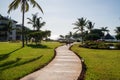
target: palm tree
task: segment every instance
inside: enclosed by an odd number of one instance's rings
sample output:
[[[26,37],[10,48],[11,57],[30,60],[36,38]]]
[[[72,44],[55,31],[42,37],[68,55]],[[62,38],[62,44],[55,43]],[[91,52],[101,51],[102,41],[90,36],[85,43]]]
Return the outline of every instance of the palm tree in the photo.
[[[28,24],[32,24],[33,26],[33,30],[35,30],[37,17],[37,12],[36,14],[32,14],[32,19],[28,18],[27,19],[29,20]]]
[[[108,34],[109,30],[107,28],[109,27],[101,27],[101,32],[102,30],[103,34],[102,40],[105,36],[105,32],[107,32]]]
[[[90,21],[88,21],[87,29],[91,32],[91,31],[94,27],[95,23],[93,23]]]
[[[27,12],[29,10],[29,3],[34,6],[33,7],[36,7],[37,6],[43,14],[43,11],[39,4],[35,0],[13,0],[13,2],[9,5],[9,10],[8,11],[9,14],[11,10],[14,10],[17,9],[19,5],[21,5],[21,11],[22,11],[22,47],[24,47],[24,17],[25,17],[25,12]],[[28,3],[28,2],[30,2]]]
[[[36,24],[36,30],[39,31],[42,27],[43,26],[47,23],[45,22],[41,22],[41,18],[42,19],[40,16],[38,19],[37,17]]]
[[[77,26],[72,29],[77,29],[76,33],[77,32],[80,31],[81,33],[82,43],[83,45],[83,34],[84,28],[87,24],[88,21],[82,17],[83,18],[78,18],[78,22],[77,20],[73,25]]]
[[[109,30],[107,28],[109,27],[101,27],[101,29],[105,37],[105,32],[107,32],[108,34]]]

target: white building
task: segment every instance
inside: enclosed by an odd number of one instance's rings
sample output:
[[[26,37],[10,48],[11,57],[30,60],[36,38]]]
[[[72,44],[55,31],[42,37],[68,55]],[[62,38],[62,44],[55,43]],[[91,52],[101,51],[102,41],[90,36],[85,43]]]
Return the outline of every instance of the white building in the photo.
[[[17,25],[17,21],[11,19],[7,17],[4,17],[0,15],[0,41],[4,41],[13,40],[21,40],[21,26],[19,25]],[[8,27],[8,25],[11,20],[12,24],[11,26],[12,26],[10,30]]]

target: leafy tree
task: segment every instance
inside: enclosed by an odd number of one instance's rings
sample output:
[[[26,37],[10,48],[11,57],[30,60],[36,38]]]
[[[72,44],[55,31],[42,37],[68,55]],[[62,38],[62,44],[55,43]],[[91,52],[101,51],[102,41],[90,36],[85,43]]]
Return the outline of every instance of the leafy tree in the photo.
[[[39,8],[42,13],[43,13],[43,11],[39,4],[34,0],[13,0],[13,2],[9,5],[9,9],[8,12],[9,14],[11,10],[13,10],[17,9],[19,5],[21,5],[22,17],[22,47],[24,47],[24,23],[25,11],[26,13],[29,9],[29,3],[34,7],[38,6],[37,7]]]
[[[76,33],[77,32],[80,31],[81,33],[82,43],[83,45],[83,36],[84,28],[87,24],[88,21],[82,17],[83,18],[78,18],[78,22],[77,20],[73,25],[77,26],[72,29],[77,29]]]
[[[89,35],[85,35],[84,40],[86,41],[90,41],[88,40],[92,41],[93,40],[97,40],[101,38],[100,35],[96,34],[87,34]]]
[[[104,34],[101,29],[95,29],[91,30],[91,33],[89,34],[95,34],[99,36],[101,39],[104,35]]]
[[[75,33],[73,34],[73,38],[77,39],[81,37],[81,34]]]
[[[39,42],[43,39],[42,38],[43,33],[40,31],[34,31],[30,32],[28,36],[35,39],[36,46],[38,43]]]
[[[44,31],[44,34],[41,36],[45,36],[43,37],[46,38],[46,42],[49,36],[50,38],[51,34],[51,31],[49,30]]]

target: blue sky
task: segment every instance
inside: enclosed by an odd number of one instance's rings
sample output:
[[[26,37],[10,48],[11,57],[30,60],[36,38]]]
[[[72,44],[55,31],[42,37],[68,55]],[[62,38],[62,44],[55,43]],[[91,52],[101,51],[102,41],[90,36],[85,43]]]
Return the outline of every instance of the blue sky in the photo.
[[[74,25],[72,25],[77,19],[78,18],[84,17],[91,21],[95,23],[95,28],[105,27],[107,26],[110,31],[111,34],[115,34],[114,31],[114,30],[116,26],[120,26],[120,13],[119,6],[120,0],[36,0],[41,6],[42,7],[44,11],[44,15],[36,8],[32,8],[32,7],[28,10],[30,11],[26,13],[25,18],[31,17],[31,14],[33,14],[37,12],[39,13],[39,16],[43,17],[43,20],[46,21],[46,25],[42,28],[45,30],[51,30],[52,32],[52,37],[55,38],[55,37],[60,35],[60,34],[64,35],[68,33],[69,33],[69,31],[75,32],[75,30],[73,30]],[[4,15],[2,16],[7,16],[8,14],[7,15],[8,5],[14,0],[2,0],[4,1],[0,3],[0,14]],[[22,15],[20,11],[20,9],[13,11],[8,15],[12,18],[18,21],[18,23],[21,23],[21,19]],[[25,25],[31,28],[31,25],[28,25],[27,22],[28,21],[26,18],[25,23]]]

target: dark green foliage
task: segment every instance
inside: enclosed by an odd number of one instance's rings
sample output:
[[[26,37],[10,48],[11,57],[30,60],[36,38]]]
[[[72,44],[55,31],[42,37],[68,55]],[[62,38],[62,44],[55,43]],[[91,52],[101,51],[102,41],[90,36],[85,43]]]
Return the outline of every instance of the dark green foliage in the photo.
[[[88,40],[96,40],[100,39],[100,36],[97,34],[87,34],[89,35],[85,35],[84,39],[85,41]]]
[[[104,35],[104,34],[101,29],[93,29],[92,31],[91,29],[91,34],[96,34],[100,36],[101,37],[105,36]]]
[[[38,42],[42,40],[43,36],[42,37],[43,33],[42,31],[34,31],[36,32],[32,32],[27,35],[31,38],[34,38],[35,40],[36,45]]]
[[[51,35],[51,31],[47,30],[45,31],[30,31],[28,34],[29,39],[30,38],[34,38],[35,39],[35,43],[38,44],[38,42],[42,42],[40,41],[44,39],[42,38],[46,38],[46,39]]]
[[[120,27],[116,27],[115,31],[117,34],[120,33]]]
[[[81,37],[81,34],[74,33],[73,35],[74,36],[72,37],[76,39]]]
[[[119,33],[115,36],[116,38],[116,39],[120,40],[120,33]]]
[[[114,46],[118,49],[120,49],[120,43],[118,43]]]
[[[94,49],[109,49],[109,45],[108,45],[103,42],[92,41],[88,41],[86,42],[81,46],[84,47]]]

